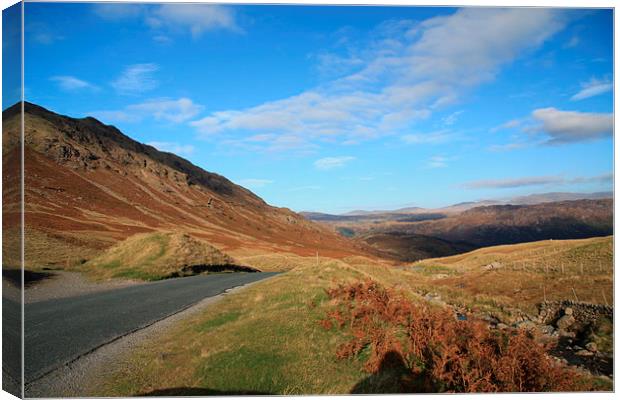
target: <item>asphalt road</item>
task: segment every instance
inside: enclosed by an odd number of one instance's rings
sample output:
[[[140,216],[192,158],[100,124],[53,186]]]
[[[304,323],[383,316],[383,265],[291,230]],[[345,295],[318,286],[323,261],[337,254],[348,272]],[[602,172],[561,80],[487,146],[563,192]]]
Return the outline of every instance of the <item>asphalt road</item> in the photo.
[[[25,380],[27,384],[55,369],[111,341],[180,311],[206,298],[220,294],[228,289],[274,276],[277,273],[228,273],[226,274],[200,275],[190,277],[173,279],[74,297],[50,300],[25,305]]]

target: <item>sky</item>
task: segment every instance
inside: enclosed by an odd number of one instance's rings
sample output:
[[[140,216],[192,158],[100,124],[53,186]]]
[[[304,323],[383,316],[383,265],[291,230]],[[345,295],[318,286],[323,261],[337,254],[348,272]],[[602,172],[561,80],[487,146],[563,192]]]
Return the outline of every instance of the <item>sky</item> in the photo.
[[[72,117],[92,116],[119,129],[136,140],[179,155],[210,172],[216,172],[249,189],[273,205],[304,211],[342,213],[356,209],[392,209],[410,206],[439,207],[462,202],[548,192],[593,192],[613,189],[613,17],[612,10],[545,8],[474,8],[303,6],[233,6],[173,4],[162,5],[26,3],[25,26],[25,100]]]

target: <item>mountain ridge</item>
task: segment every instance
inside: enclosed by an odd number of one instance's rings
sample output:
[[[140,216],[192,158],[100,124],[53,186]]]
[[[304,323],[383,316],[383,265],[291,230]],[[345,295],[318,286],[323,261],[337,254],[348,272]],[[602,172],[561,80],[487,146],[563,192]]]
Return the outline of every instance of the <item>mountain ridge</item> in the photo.
[[[364,246],[339,236],[329,229],[309,221],[288,209],[271,206],[247,189],[235,184],[221,175],[207,171],[178,156],[135,141],[115,127],[103,123],[91,117],[76,119],[58,114],[31,103],[24,103],[24,138],[26,259],[33,265],[44,263],[55,265],[72,262],[69,257],[88,259],[117,242],[135,234],[164,230],[184,231],[228,251],[244,249],[284,252],[307,256],[314,255],[316,251],[336,257],[364,253]],[[19,138],[21,107],[18,103],[3,112],[3,167],[6,172],[3,177],[5,204],[3,222],[8,231],[18,231],[20,216],[19,175],[9,171],[19,171],[20,156]]]

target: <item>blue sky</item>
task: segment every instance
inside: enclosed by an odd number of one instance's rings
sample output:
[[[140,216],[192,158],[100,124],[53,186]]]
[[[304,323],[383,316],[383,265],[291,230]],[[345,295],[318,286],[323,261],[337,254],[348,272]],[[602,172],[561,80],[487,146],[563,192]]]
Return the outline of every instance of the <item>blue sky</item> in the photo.
[[[115,126],[135,139],[178,154],[207,170],[219,173],[255,192],[271,204],[295,209],[340,213],[355,209],[387,209],[408,206],[438,207],[464,201],[555,191],[611,191],[613,163],[613,52],[613,16],[610,10],[579,9],[367,7],[162,5],[26,3],[25,86],[26,99],[60,113],[78,117],[90,115]]]

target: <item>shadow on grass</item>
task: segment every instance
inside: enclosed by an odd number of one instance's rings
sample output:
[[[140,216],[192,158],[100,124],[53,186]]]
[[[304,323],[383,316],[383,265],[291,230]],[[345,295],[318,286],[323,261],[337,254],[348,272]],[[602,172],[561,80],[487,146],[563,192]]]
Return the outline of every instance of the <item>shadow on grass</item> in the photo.
[[[137,396],[167,396],[165,397],[174,396],[222,396],[259,395],[275,395],[272,393],[240,390],[236,391],[222,391],[213,389],[205,388],[180,387],[178,388],[159,389],[151,392],[140,394]]]
[[[350,394],[389,394],[412,393],[422,393],[429,392],[421,379],[416,379],[412,376],[411,371],[406,365],[400,354],[392,350],[386,354],[382,360],[377,372],[359,381],[351,390]]]
[[[27,287],[44,280],[53,277],[54,275],[53,273],[45,272],[37,272],[28,270],[24,270],[24,286]],[[21,269],[7,269],[3,268],[2,273],[3,279],[5,279],[14,286],[19,287],[21,286]]]

